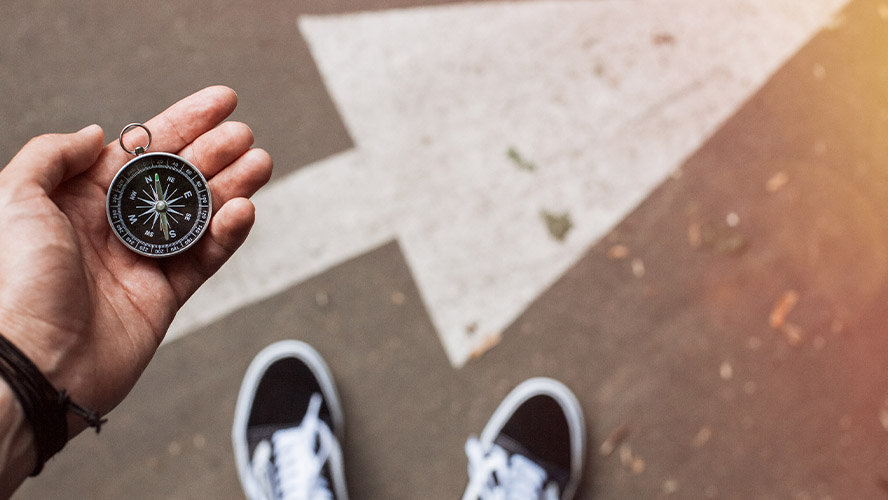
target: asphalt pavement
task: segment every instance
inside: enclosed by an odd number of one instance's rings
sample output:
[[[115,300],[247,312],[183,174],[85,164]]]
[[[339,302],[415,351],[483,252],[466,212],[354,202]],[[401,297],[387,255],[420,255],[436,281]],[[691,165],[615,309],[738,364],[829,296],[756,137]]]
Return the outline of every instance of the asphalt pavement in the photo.
[[[465,438],[481,429],[502,398],[526,377],[551,375],[574,389],[586,414],[589,432],[588,465],[580,499],[876,499],[888,497],[888,281],[888,5],[880,0],[853,0],[798,49],[649,195],[475,355],[460,366],[447,356],[403,243],[394,238],[267,296],[163,345],[129,398],[111,413],[101,435],[80,435],[34,479],[29,480],[14,498],[242,499],[230,444],[230,426],[240,380],[254,354],[273,340],[297,337],[314,345],[330,364],[342,396],[346,420],[346,478],[355,499],[455,498],[466,484]],[[298,28],[298,17],[418,7],[411,1],[193,2],[160,6],[144,3],[11,1],[0,19],[0,156],[7,158],[33,134],[76,129],[97,120],[110,135],[124,124],[157,113],[169,103],[207,84],[224,83],[237,89],[241,105],[233,118],[246,121],[276,162],[275,184],[317,161],[353,148],[354,142]],[[684,43],[665,32],[651,40],[654,46]]]

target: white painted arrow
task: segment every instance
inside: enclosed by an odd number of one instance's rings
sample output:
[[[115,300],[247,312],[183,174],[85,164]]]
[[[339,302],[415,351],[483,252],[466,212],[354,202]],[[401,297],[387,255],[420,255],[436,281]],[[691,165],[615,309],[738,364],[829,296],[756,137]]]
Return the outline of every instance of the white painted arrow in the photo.
[[[399,242],[450,360],[459,367],[486,335],[501,332],[546,288],[642,201],[835,12],[847,0],[624,0],[469,4],[300,19],[300,27],[357,147],[304,168],[264,189],[255,199],[260,219],[242,251],[190,301],[175,322],[171,335],[176,336],[396,238]],[[550,236],[540,212],[569,213],[574,226],[563,242]],[[532,171],[518,167],[506,154],[511,147],[537,166]]]

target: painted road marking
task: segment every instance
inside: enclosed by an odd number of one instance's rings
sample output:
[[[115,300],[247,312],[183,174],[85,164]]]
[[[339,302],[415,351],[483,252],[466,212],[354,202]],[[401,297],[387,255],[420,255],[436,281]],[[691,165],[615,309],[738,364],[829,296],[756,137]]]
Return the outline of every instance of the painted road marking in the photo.
[[[300,28],[357,147],[299,170],[257,194],[258,222],[244,249],[184,307],[170,334],[178,336],[248,303],[269,296],[392,239],[398,240],[452,365],[461,366],[475,347],[507,327],[525,308],[653,191],[840,8],[847,0],[724,0],[633,0],[464,4],[300,19]],[[573,226],[562,242],[552,237],[540,214],[568,214]]]

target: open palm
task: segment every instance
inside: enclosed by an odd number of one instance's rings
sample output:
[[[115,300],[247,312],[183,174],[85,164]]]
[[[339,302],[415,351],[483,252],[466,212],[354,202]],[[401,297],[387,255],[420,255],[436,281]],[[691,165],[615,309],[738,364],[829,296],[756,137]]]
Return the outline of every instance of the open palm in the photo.
[[[223,121],[235,109],[237,98],[233,91],[224,87],[211,87],[180,101],[146,123],[152,134],[151,151],[175,152],[197,166],[209,181],[215,212],[206,235],[191,250],[170,258],[155,260],[135,254],[124,247],[111,230],[105,212],[105,194],[114,175],[131,157],[120,148],[116,140],[103,147],[104,137],[99,126],[88,127],[75,134],[41,136],[28,143],[0,173],[0,332],[27,354],[58,389],[65,388],[75,401],[106,413],[128,393],[154,353],[179,308],[195,290],[219,268],[244,241],[254,221],[254,207],[247,198],[267,182],[272,170],[271,158],[262,149],[252,149],[253,135],[245,124]],[[82,424],[72,422],[71,435],[82,429]]]

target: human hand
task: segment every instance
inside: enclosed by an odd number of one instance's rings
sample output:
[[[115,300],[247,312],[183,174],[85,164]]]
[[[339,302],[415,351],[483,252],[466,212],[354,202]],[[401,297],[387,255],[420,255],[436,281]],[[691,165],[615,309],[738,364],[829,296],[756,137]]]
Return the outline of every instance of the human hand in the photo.
[[[0,332],[25,353],[57,389],[66,389],[73,401],[104,414],[113,409],[129,392],[155,352],[176,313],[192,293],[222,265],[244,241],[254,221],[254,207],[248,198],[270,179],[272,158],[262,149],[251,149],[254,135],[244,123],[222,122],[235,108],[238,97],[226,87],[211,87],[180,101],[145,124],[152,132],[152,151],[174,152],[197,166],[208,180],[215,209],[207,234],[188,252],[156,261],[130,251],[114,236],[105,214],[105,196],[113,176],[130,158],[115,141],[103,147],[104,135],[98,126],[88,127],[74,134],[41,136],[30,141],[0,173]],[[69,418],[69,436],[85,428],[82,422]]]

